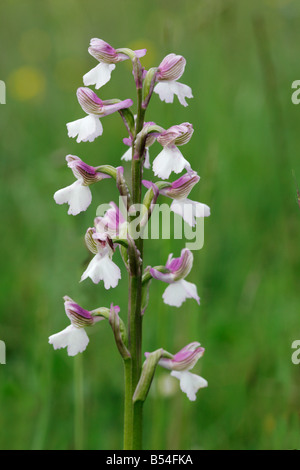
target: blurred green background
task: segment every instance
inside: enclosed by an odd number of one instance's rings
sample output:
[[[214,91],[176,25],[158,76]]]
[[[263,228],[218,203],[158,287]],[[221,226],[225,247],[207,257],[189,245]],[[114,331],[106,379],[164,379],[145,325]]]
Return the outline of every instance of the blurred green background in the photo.
[[[98,63],[87,53],[90,38],[99,37],[116,47],[147,48],[149,54],[141,61],[145,67],[157,66],[166,54],[173,52],[187,57],[187,67],[181,82],[191,85],[194,96],[187,108],[163,103],[154,95],[146,118],[166,127],[185,121],[193,122],[195,132],[192,141],[181,150],[202,179],[190,196],[210,205],[212,214],[205,222],[205,244],[203,250],[194,253],[195,263],[188,280],[197,283],[202,306],[188,299],[179,310],[164,305],[161,298],[166,284],[152,282],[150,303],[144,321],[144,352],[162,347],[174,353],[190,341],[200,341],[207,351],[194,370],[208,380],[209,388],[198,391],[197,402],[191,403],[179,389],[178,382],[161,368],[157,372],[151,393],[146,403],[144,446],[148,449],[292,449],[300,448],[300,368],[291,362],[291,342],[300,338],[299,293],[300,260],[299,256],[300,218],[292,169],[300,181],[299,138],[300,108],[291,103],[291,83],[300,78],[300,6],[297,0],[242,1],[238,0],[139,1],[67,0],[2,0],[0,10],[1,67],[0,79],[7,84],[7,104],[0,106],[1,138],[1,174],[0,197],[2,242],[0,246],[0,337],[7,345],[7,364],[0,367],[0,449],[74,449],[74,359],[67,356],[66,350],[55,351],[48,343],[48,336],[68,326],[61,298],[67,294],[87,309],[118,303],[126,320],[127,290],[126,271],[117,289],[107,290],[88,281],[77,283],[90,258],[83,241],[86,228],[92,225],[98,204],[118,199],[114,186],[110,180],[93,187],[93,203],[87,211],[75,217],[67,216],[67,205],[57,206],[53,199],[53,192],[75,181],[64,160],[70,152],[92,165],[107,163],[117,166],[126,148],[122,142],[126,133],[118,114],[103,119],[104,134],[93,143],[78,143],[67,136],[65,123],[84,116],[75,95],[85,73]],[[122,447],[123,379],[122,363],[116,350],[110,328],[102,322],[90,332],[90,345],[82,356],[84,371],[84,447],[88,449],[117,449]],[[134,85],[128,61],[118,65],[110,82],[97,93],[102,99],[134,97]],[[179,256],[184,241],[150,240],[145,243],[145,264],[163,264],[170,251]],[[152,158],[160,151],[156,143],[150,150]],[[114,260],[121,265],[120,256],[116,254]],[[146,170],[148,180],[153,172]]]

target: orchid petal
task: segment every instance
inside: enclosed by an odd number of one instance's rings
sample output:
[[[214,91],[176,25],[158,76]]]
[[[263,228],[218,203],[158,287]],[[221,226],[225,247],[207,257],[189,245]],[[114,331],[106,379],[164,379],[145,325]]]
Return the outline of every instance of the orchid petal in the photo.
[[[158,94],[161,101],[163,101],[167,103],[173,103],[174,96],[174,92],[172,90],[172,86],[171,88],[169,84],[170,82],[168,81],[163,81],[165,82],[161,82],[157,83],[154,89],[154,92]]]
[[[210,216],[210,208],[205,204],[185,198],[185,199],[172,200],[173,201],[170,207],[171,211],[172,211],[182,217],[186,223],[192,227],[196,226],[196,218],[202,217],[206,217]]]
[[[123,155],[121,158],[121,160],[127,161],[131,161],[132,159],[132,148],[130,147]]]
[[[115,65],[114,64],[110,64],[104,63],[102,62],[88,72],[83,76],[83,81],[85,86],[94,85],[96,89],[98,89],[106,84],[110,80],[111,76],[111,72],[115,69]]]
[[[185,159],[179,149],[175,146],[167,146],[163,148],[163,149],[155,159],[152,167],[155,175],[163,179],[168,179],[172,171],[176,173],[180,173],[185,168],[189,168],[190,166],[189,162]]]
[[[85,280],[88,276],[96,284],[103,280],[105,289],[113,288],[117,286],[118,282],[121,277],[121,272],[118,266],[112,261],[108,255],[102,256],[100,254],[96,254],[89,264],[88,268],[85,271],[81,277],[81,281]]]
[[[196,285],[182,279],[174,282],[168,286],[164,292],[163,297],[164,303],[169,304],[167,305],[173,306],[180,307],[184,301],[188,298],[194,298],[200,305],[200,299],[197,293],[197,289]]]
[[[58,349],[67,347],[68,355],[70,356],[74,356],[80,352],[83,352],[86,348],[89,342],[88,336],[83,328],[78,328],[72,325],[70,325],[60,332],[49,337],[49,343],[52,344],[55,350]]]
[[[194,401],[196,400],[196,393],[200,388],[204,388],[208,386],[208,382],[202,377],[187,371],[172,371],[170,375],[176,378],[180,381],[180,387],[183,392],[186,393],[189,400]]]
[[[57,204],[61,204],[68,203],[69,207],[68,214],[74,216],[87,209],[91,203],[92,199],[92,195],[89,187],[82,184],[82,180],[77,180],[71,185],[61,189],[57,191],[54,195],[54,199]]]
[[[68,136],[74,139],[77,135],[77,143],[89,141],[89,142],[93,142],[97,136],[102,135],[103,131],[103,127],[98,117],[94,115],[89,115],[81,119],[68,123],[67,122]]]
[[[186,85],[176,81],[162,81],[157,84],[154,89],[154,92],[158,94],[161,100],[167,103],[173,103],[174,95],[177,95],[179,101],[184,107],[189,106],[185,99],[186,98],[193,98],[192,91],[190,87]]]

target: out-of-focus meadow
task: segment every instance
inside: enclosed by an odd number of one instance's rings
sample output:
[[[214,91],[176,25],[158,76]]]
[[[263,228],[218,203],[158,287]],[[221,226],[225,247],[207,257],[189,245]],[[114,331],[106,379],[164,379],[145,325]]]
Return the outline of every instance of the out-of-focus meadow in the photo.
[[[210,205],[212,215],[205,223],[205,244],[203,250],[194,253],[195,263],[188,280],[197,283],[202,306],[189,299],[179,310],[164,305],[161,298],[165,284],[152,282],[150,303],[144,319],[144,352],[162,347],[174,353],[190,341],[200,341],[207,351],[194,370],[208,380],[209,388],[198,391],[197,402],[191,403],[181,391],[175,379],[170,383],[164,369],[158,369],[145,409],[144,445],[149,449],[289,449],[300,448],[300,367],[291,363],[291,343],[300,337],[299,283],[300,279],[300,215],[292,169],[300,181],[300,108],[291,103],[291,83],[300,78],[300,4],[295,0],[244,1],[236,0],[141,1],[65,0],[6,0],[1,3],[0,25],[1,53],[0,79],[7,83],[7,104],[0,106],[1,138],[1,170],[0,203],[1,210],[0,337],[7,345],[7,365],[0,365],[0,449],[74,449],[74,359],[67,356],[66,350],[55,351],[48,343],[48,336],[68,326],[61,297],[68,294],[87,309],[117,303],[125,320],[127,315],[127,278],[125,270],[118,288],[107,291],[89,281],[78,282],[89,258],[83,239],[86,228],[92,225],[98,204],[118,199],[113,183],[107,180],[93,188],[93,203],[87,211],[75,217],[67,215],[67,205],[57,206],[53,199],[53,192],[75,181],[64,160],[67,153],[76,154],[91,165],[107,163],[118,166],[125,147],[121,139],[127,135],[118,114],[103,119],[104,134],[93,143],[78,143],[67,137],[66,123],[84,116],[75,94],[84,74],[98,63],[87,52],[90,38],[100,37],[116,47],[147,48],[149,52],[142,62],[145,67],[157,66],[166,53],[175,52],[186,57],[187,67],[181,81],[191,86],[194,96],[186,109],[180,106],[176,97],[173,105],[160,102],[157,95],[153,96],[147,117],[165,127],[185,121],[193,123],[195,130],[192,141],[181,150],[202,179],[190,196]],[[102,322],[90,332],[90,345],[82,356],[84,371],[84,447],[88,449],[116,449],[122,447],[123,379],[122,363],[116,350],[110,328]],[[118,65],[109,83],[98,92],[102,99],[134,97],[134,84],[128,61]],[[145,244],[145,264],[163,264],[170,251],[177,257],[185,243],[179,240],[148,240]],[[156,143],[151,149],[152,159],[161,148]],[[153,171],[146,170],[149,180]],[[120,256],[113,258],[121,265]]]

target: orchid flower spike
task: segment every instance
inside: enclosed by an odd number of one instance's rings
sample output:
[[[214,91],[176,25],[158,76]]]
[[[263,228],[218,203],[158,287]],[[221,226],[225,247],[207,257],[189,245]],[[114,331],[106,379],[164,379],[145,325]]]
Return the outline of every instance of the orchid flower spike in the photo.
[[[56,191],[54,195],[54,199],[57,204],[62,204],[67,203],[69,206],[68,214],[74,215],[74,216],[87,209],[91,203],[92,199],[92,195],[89,186],[90,185],[106,178],[110,178],[110,176],[100,172],[94,167],[90,166],[82,161],[78,156],[68,155],[66,159],[68,166],[72,171],[77,180],[71,185]]]
[[[109,100],[103,101],[89,88],[82,87],[77,89],[77,96],[79,103],[88,116],[84,118],[68,123],[67,122],[68,136],[74,138],[77,136],[77,142],[86,141],[92,142],[103,133],[103,128],[99,118],[113,113],[122,109],[129,108],[134,103],[130,98],[122,101],[118,100]]]
[[[49,343],[53,345],[54,350],[67,347],[68,356],[74,356],[80,352],[83,352],[86,348],[89,342],[89,339],[84,327],[92,326],[97,322],[104,319],[103,317],[93,316],[90,311],[85,310],[81,307],[69,297],[65,295],[64,300],[64,305],[66,314],[70,320],[71,324],[66,328],[60,332],[49,337]]]
[[[156,79],[158,82],[153,91],[158,94],[161,100],[167,103],[173,103],[174,95],[177,95],[179,101],[184,107],[189,106],[185,99],[186,98],[193,98],[192,91],[190,87],[177,81],[182,75],[185,69],[186,61],[183,56],[178,55],[171,53],[164,58],[158,67]]]
[[[93,57],[99,61],[99,64],[94,68],[84,75],[83,80],[85,86],[95,85],[95,88],[98,89],[104,85],[109,81],[111,77],[111,73],[115,68],[115,64],[122,61],[129,59],[129,56],[115,49],[103,40],[97,38],[93,38],[90,42],[90,46],[88,51]],[[136,57],[141,58],[146,54],[146,49],[139,50],[133,51]]]
[[[185,277],[190,273],[193,263],[193,255],[191,251],[185,248],[181,252],[181,256],[178,258],[173,258],[172,254],[169,255],[165,268],[165,272],[161,272],[155,268],[150,268],[149,272],[153,278],[160,280],[169,284],[169,285],[164,292],[163,297],[164,303],[173,306],[180,307],[187,298],[192,298],[196,300],[199,305],[200,303],[200,299],[197,293],[197,288],[195,284],[185,281]]]
[[[85,237],[85,241],[88,248],[95,256],[94,257],[81,277],[81,281],[82,281],[89,277],[96,284],[103,280],[105,289],[113,288],[117,286],[118,282],[121,277],[121,272],[118,266],[111,260],[114,252],[114,246],[111,239],[107,233],[97,233],[96,228],[89,228],[86,233]]]
[[[163,132],[157,137],[157,141],[163,146],[163,149],[155,159],[152,167],[155,175],[163,179],[168,179],[172,171],[178,174],[183,171],[184,168],[190,170],[191,168],[189,163],[183,156],[177,146],[186,144],[191,138],[194,131],[192,124],[186,122],[178,125],[173,126]]]
[[[157,137],[157,134],[153,133],[149,133],[147,136],[145,144],[144,164],[144,168],[149,169],[151,168],[150,161],[149,147],[154,143]],[[130,148],[125,152],[121,158],[121,160],[127,161],[131,161],[132,159],[132,145],[133,141],[131,137],[127,138],[124,138],[122,142]],[[143,129],[145,129],[149,126],[155,125],[155,123],[153,122],[148,122],[144,123]]]
[[[196,225],[196,218],[210,216],[210,208],[205,204],[188,199],[188,195],[195,185],[199,182],[200,178],[197,173],[192,171],[187,173],[172,183],[170,186],[162,188],[159,192],[163,195],[173,199],[170,209],[175,213],[181,216],[187,224],[193,227]]]
[[[166,352],[163,353],[161,358],[158,363],[158,364],[166,369],[171,370],[171,375],[180,381],[180,387],[183,392],[186,393],[189,400],[194,401],[196,400],[196,393],[201,388],[207,387],[208,385],[207,381],[203,378],[193,373],[189,372],[195,365],[199,359],[203,356],[205,349],[200,347],[200,343],[194,342],[187,345],[176,354],[174,356]],[[147,356],[148,353],[144,354]]]

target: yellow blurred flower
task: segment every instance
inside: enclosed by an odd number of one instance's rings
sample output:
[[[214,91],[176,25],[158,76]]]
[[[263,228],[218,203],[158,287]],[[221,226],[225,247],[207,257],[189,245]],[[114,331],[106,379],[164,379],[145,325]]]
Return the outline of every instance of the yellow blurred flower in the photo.
[[[271,434],[274,430],[276,427],[276,422],[274,416],[270,414],[269,414],[264,417],[263,426],[264,429],[267,434]]]
[[[7,81],[8,87],[11,94],[16,100],[23,101],[29,100],[43,94],[45,90],[46,85],[46,81],[44,76],[42,72],[38,69],[34,67],[28,66],[23,66],[12,72]]]

